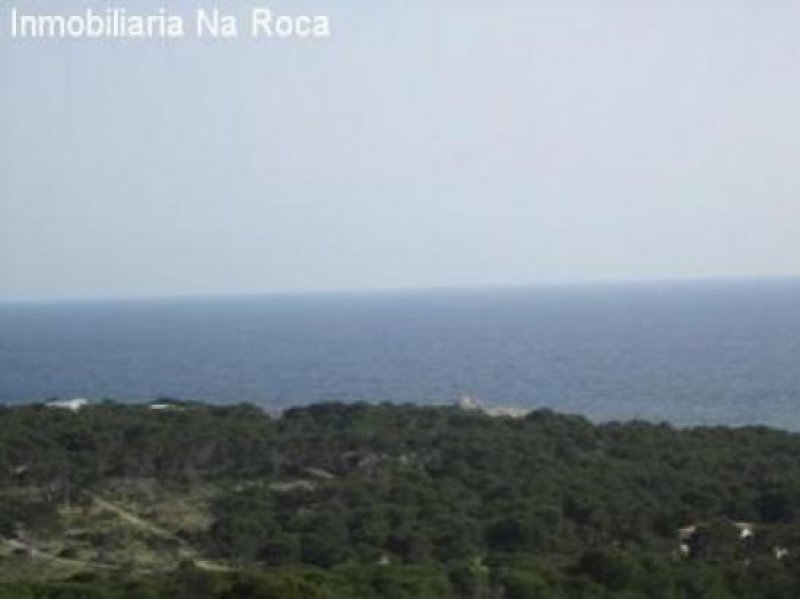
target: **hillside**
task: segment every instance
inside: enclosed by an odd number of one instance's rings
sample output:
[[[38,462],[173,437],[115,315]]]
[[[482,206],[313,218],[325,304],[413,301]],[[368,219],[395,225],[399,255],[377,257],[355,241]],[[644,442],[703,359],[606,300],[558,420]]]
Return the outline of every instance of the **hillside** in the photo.
[[[759,427],[678,429],[644,422],[593,424],[583,418],[539,410],[522,417],[499,416],[459,408],[329,403],[291,409],[276,418],[251,405],[211,406],[188,402],[161,403],[157,408],[106,403],[69,409],[40,405],[0,408],[0,597],[468,597],[797,597],[800,590],[800,436]]]

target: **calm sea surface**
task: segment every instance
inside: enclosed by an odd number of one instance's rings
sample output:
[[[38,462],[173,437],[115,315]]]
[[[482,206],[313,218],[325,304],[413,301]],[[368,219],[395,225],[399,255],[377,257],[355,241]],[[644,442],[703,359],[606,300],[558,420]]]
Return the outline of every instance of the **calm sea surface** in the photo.
[[[0,402],[11,403],[59,397],[109,398],[138,401],[164,396],[220,402],[250,401],[273,407],[329,400],[361,400],[430,403],[452,402],[466,392],[489,404],[578,412],[597,420],[630,419],[666,420],[678,424],[767,424],[800,431],[800,280],[569,286],[509,291],[447,292],[47,304],[0,304]]]

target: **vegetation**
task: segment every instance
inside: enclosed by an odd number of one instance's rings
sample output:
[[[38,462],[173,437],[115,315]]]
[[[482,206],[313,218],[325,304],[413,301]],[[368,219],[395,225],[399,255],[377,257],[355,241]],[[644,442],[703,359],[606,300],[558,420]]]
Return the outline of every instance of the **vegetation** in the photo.
[[[220,407],[183,402],[162,403],[158,409],[107,402],[73,411],[40,405],[0,408],[0,599],[55,598],[411,597],[506,598],[549,597],[600,598],[800,597],[800,436],[760,427],[679,429],[640,422],[595,425],[582,418],[540,410],[519,418],[497,417],[459,408],[329,403],[292,409],[275,418],[250,405]]]

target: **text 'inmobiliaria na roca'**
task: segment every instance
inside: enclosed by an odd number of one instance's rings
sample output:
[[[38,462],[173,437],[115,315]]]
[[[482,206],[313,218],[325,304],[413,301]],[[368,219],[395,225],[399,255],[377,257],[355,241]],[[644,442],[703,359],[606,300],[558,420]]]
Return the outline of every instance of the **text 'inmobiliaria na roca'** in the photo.
[[[284,14],[265,7],[254,8],[244,17],[215,9],[198,9],[190,15],[173,13],[163,8],[152,14],[138,14],[124,8],[93,9],[89,7],[80,13],[55,15],[51,14],[30,14],[12,7],[10,14],[10,27],[11,37],[17,39],[77,38],[98,39],[178,39],[188,37],[230,39],[247,36],[253,38],[290,38],[305,39],[328,38],[332,35],[331,19],[328,15]]]

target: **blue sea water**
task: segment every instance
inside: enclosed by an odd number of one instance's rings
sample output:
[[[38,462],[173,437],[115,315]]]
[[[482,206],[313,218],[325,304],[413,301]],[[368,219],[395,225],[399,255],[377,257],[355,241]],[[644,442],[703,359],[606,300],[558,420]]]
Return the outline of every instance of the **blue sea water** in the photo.
[[[52,303],[8,303],[0,305],[0,403],[79,397],[140,401],[165,396],[225,403],[249,400],[273,408],[326,400],[359,400],[428,403],[448,403],[467,393],[488,404],[540,408],[583,414],[595,420],[661,419],[680,425],[709,424],[764,424],[800,431],[800,279],[773,280],[578,285],[509,290],[253,297],[244,298]]]

